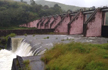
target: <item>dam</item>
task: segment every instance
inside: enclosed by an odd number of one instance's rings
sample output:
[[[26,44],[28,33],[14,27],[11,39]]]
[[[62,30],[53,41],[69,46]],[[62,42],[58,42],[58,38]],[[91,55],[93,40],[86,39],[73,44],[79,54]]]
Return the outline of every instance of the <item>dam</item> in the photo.
[[[104,6],[105,7],[97,8],[91,8],[87,9],[83,8],[84,9],[80,9],[77,11],[72,11],[68,13],[69,12],[67,12],[60,14],[52,15],[48,16],[44,16],[39,19],[33,21],[25,24],[19,25],[19,27],[26,27],[31,28],[33,27],[38,29],[38,30],[42,29],[44,30],[48,29],[48,30],[52,29],[54,30],[53,32],[57,34],[63,34],[72,35],[76,35],[81,34],[86,37],[108,37],[108,29],[107,22],[108,24],[107,19],[108,7]]]

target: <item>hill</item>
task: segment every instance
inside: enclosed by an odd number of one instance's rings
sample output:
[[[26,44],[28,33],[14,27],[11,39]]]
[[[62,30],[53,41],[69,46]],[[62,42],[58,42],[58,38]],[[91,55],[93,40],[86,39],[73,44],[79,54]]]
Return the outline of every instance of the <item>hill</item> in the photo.
[[[58,4],[62,9],[66,11],[70,9],[70,10],[74,11],[79,9],[83,7],[71,6],[73,5],[67,5],[55,2],[53,2],[42,0],[37,0],[36,3],[39,4],[44,5],[42,6],[47,5],[50,7],[52,7],[56,4]]]
[[[77,10],[81,8],[84,8],[82,7],[74,6],[70,5],[67,5],[55,2],[52,2],[44,0],[37,0],[35,1],[38,5],[39,4],[43,6],[48,5],[49,7],[53,7],[56,3],[57,4],[62,8],[60,9],[67,11],[68,10],[72,10],[73,11]],[[26,0],[22,0],[25,1],[29,4],[30,4],[30,1]],[[13,0],[16,1],[22,1],[20,0]]]

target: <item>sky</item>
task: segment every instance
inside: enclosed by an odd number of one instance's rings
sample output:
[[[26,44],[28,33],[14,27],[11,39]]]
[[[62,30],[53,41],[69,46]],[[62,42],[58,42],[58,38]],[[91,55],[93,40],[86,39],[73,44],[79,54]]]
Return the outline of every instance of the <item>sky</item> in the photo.
[[[46,1],[50,1],[62,3],[68,5],[73,5],[83,7],[90,7],[94,6],[97,7],[108,6],[108,0],[48,0]]]

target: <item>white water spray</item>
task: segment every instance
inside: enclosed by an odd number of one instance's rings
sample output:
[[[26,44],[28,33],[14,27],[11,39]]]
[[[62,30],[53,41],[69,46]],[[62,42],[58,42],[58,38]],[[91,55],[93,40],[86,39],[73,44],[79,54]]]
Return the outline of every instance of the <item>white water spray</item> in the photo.
[[[17,56],[10,51],[3,49],[4,50],[0,50],[0,70],[11,70],[12,63],[13,59],[14,58]]]
[[[5,49],[0,50],[0,70],[11,70],[12,62],[14,57],[15,59],[16,55],[19,55],[19,56],[32,56],[33,54],[32,51],[30,51],[31,50],[31,47],[30,44],[29,44],[23,41],[22,41],[22,39],[13,39],[12,42],[13,45],[12,45],[12,50],[11,51],[9,51]],[[14,47],[13,47],[14,46]]]

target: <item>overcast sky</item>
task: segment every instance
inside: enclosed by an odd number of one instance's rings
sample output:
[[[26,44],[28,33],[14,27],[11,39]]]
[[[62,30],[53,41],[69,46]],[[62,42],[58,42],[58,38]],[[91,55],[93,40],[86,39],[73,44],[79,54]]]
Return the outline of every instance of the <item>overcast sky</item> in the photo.
[[[52,1],[61,3],[69,5],[72,5],[84,7],[89,7],[96,6],[97,7],[108,6],[108,0],[46,0],[48,1]]]

